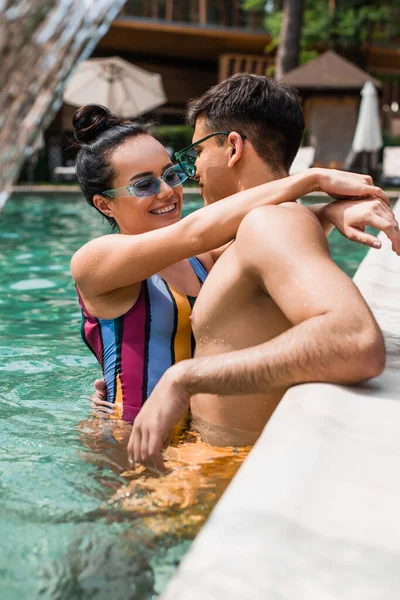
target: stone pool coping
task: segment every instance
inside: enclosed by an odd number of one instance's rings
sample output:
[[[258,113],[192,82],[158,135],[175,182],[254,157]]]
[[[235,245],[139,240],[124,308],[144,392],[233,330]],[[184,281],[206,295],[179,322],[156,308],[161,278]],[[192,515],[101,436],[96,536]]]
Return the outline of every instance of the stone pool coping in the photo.
[[[360,386],[349,387],[324,384],[306,384],[291,389],[285,396],[244,464],[217,505],[160,600],[361,600],[381,598],[396,600],[400,597],[400,573],[397,567],[400,556],[400,260],[382,234],[383,249],[379,251],[371,250],[360,266],[354,279],[373,311],[384,333],[387,349],[387,367],[381,376]],[[400,200],[395,207],[396,216],[400,219]]]
[[[52,196],[55,194],[60,194],[60,196],[69,195],[73,195],[75,196],[81,194],[80,186],[72,185],[18,185],[13,187],[11,195],[24,193],[31,194],[47,195]],[[386,192],[392,200],[397,199],[400,195],[400,190],[386,190]],[[196,188],[184,187],[184,194],[188,194],[199,195],[199,190]],[[326,194],[319,192],[312,192],[306,196],[309,197],[317,197],[326,196]]]

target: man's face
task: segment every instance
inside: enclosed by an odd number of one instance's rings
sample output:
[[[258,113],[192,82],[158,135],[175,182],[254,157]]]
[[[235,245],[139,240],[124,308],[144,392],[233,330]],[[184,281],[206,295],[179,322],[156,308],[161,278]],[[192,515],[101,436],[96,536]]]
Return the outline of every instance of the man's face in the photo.
[[[232,171],[228,165],[230,149],[228,139],[222,146],[218,145],[216,136],[209,139],[194,147],[197,156],[196,163],[196,179],[199,181],[201,192],[204,198],[205,204],[210,204],[237,192],[238,190],[235,183]],[[196,122],[194,134],[192,139],[193,143],[204,138],[212,133],[205,125],[205,120],[200,117]]]

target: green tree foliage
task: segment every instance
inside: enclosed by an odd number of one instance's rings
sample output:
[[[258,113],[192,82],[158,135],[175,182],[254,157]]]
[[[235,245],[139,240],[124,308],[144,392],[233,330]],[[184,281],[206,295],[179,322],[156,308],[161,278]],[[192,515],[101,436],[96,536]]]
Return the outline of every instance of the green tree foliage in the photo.
[[[264,0],[244,0],[242,3],[244,9],[249,11],[254,10],[259,10],[261,11],[265,9],[266,3]]]
[[[364,43],[384,43],[389,45],[398,43],[400,38],[400,0],[338,0],[329,2],[329,0],[307,0],[302,33],[300,62],[303,63],[317,56],[316,47],[330,47],[336,49],[352,49],[357,53]],[[283,3],[271,0],[243,0],[242,6],[247,10],[257,10],[264,9],[266,13],[266,28],[271,34],[273,40],[268,50],[271,51],[278,46],[282,23],[282,7]]]

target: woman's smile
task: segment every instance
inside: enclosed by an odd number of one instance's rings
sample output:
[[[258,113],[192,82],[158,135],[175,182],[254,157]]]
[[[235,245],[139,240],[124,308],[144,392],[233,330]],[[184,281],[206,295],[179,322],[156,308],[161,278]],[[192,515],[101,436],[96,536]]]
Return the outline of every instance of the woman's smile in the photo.
[[[174,202],[156,209],[153,209],[149,211],[152,214],[157,216],[168,215],[166,214],[171,215],[171,214],[176,212],[177,208],[177,202]]]

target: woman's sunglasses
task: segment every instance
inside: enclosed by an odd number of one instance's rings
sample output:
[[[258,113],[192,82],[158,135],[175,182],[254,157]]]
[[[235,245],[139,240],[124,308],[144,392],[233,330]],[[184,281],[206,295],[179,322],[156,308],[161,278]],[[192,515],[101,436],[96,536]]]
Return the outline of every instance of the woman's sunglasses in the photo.
[[[187,180],[188,176],[179,164],[177,164],[167,169],[161,177],[150,176],[131,183],[126,186],[109,190],[102,192],[102,195],[112,198],[129,195],[129,196],[144,197],[150,197],[159,193],[161,180],[165,182],[171,188],[178,186]]]

